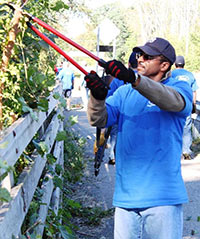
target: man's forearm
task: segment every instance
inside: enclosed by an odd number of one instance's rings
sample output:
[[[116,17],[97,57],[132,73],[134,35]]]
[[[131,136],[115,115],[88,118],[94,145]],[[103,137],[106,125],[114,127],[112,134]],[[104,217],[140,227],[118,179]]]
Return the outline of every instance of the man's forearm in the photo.
[[[162,109],[168,111],[178,112],[182,110],[185,106],[185,102],[183,98],[177,91],[172,88],[161,83],[156,82],[146,77],[142,76],[141,77],[139,84],[134,88],[140,93],[147,98],[153,103],[160,107]]]
[[[90,124],[90,125],[95,126],[102,128],[104,128],[106,124],[107,120],[107,113],[105,104],[105,100],[96,100],[90,93],[90,98],[88,104],[88,111],[87,109],[88,120]]]

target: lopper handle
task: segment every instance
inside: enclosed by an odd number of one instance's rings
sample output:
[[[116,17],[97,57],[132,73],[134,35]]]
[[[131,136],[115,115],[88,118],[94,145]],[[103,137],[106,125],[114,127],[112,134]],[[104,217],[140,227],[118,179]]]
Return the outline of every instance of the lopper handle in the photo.
[[[48,44],[53,48],[59,53],[62,55],[71,63],[83,73],[83,74],[88,75],[88,72],[83,68],[75,61],[70,57],[62,50],[53,42],[47,37],[43,34],[35,27],[29,22],[27,22],[28,27],[32,30],[41,38]]]
[[[65,36],[47,24],[36,17],[28,13],[24,12],[21,13],[29,18],[29,20],[32,20],[51,32],[62,39],[78,49],[86,54],[98,62],[98,64],[104,68],[106,67],[106,62],[93,54],[81,46]],[[36,28],[29,22],[27,22],[28,27],[29,27],[39,36],[46,42],[50,45],[57,51],[61,54],[69,61],[74,65],[81,71],[86,75],[89,74],[79,65],[71,58],[56,45],[48,38],[44,35]],[[16,10],[16,6],[14,4],[10,3],[6,3],[7,7],[8,6],[14,11]]]
[[[31,18],[34,22],[38,23],[38,24],[54,34],[70,44],[79,50],[83,52],[98,62],[100,66],[104,67],[105,69],[105,66],[106,62],[98,57],[96,56],[92,53],[78,44],[73,41],[59,32],[55,29],[50,26],[36,17],[32,16]]]

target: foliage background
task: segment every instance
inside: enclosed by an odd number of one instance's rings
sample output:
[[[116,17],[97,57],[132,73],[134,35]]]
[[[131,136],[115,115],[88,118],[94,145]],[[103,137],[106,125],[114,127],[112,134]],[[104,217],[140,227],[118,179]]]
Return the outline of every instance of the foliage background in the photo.
[[[96,35],[94,31],[97,27],[105,18],[109,18],[117,27],[121,31],[116,40],[116,58],[126,64],[133,47],[137,45],[141,45],[151,38],[158,36],[168,39],[174,46],[178,55],[184,55],[186,60],[186,66],[188,70],[195,72],[199,72],[200,56],[200,17],[199,0],[171,0],[167,1],[161,0],[140,0],[129,1],[129,7],[124,7],[119,0],[114,3],[108,3],[98,8],[91,8],[95,1],[85,0],[12,0],[19,8],[22,4],[24,10],[42,20],[70,38],[70,31],[67,26],[70,17],[73,16],[79,17],[81,23],[77,28],[78,32],[84,23],[86,26],[86,31],[73,38],[74,41],[96,54]],[[28,28],[26,24],[27,18],[22,17],[19,24],[20,30],[17,36],[13,50],[6,71],[2,71],[0,66],[0,81],[1,91],[3,98],[1,103],[3,113],[0,118],[1,129],[5,129],[13,123],[16,119],[29,112],[32,113],[32,110],[47,111],[48,107],[48,97],[56,82],[55,80],[54,65],[58,65],[63,60],[62,57],[45,43]],[[1,59],[9,41],[9,33],[12,28],[13,11],[5,5],[6,1],[1,1],[0,10],[0,55]],[[39,26],[36,27],[42,32],[44,32],[50,39],[54,41],[65,51],[70,53],[76,50]],[[93,60],[86,56],[85,57],[77,55],[74,58],[77,62],[82,63],[87,62],[90,67],[94,69],[96,66]],[[9,200],[9,195],[4,191],[0,191],[0,200]],[[0,161],[0,168],[4,168],[8,172],[13,170]],[[112,53],[106,53],[102,55],[105,60],[113,58]],[[76,72],[77,79],[80,75],[80,72]],[[108,44],[112,45],[113,41]]]
[[[22,17],[19,24],[20,30],[16,38],[15,44],[11,56],[9,60],[9,64],[5,72],[1,70],[1,86],[3,90],[3,100],[2,104],[3,116],[0,120],[3,125],[3,129],[13,123],[13,118],[15,119],[27,112],[31,112],[31,109],[35,109],[45,111],[48,109],[48,97],[50,92],[55,84],[55,74],[53,69],[59,55],[53,50],[29,29],[28,29],[26,24],[27,18]],[[57,13],[70,8],[62,1],[38,1],[28,0],[22,9],[33,15],[57,29]],[[9,32],[12,28],[13,11],[6,5],[1,5],[0,12],[0,32],[1,46],[0,51],[1,59],[3,53],[8,46],[9,40]],[[38,27],[43,32],[54,41],[55,36]],[[19,7],[19,1],[15,1],[14,4]]]
[[[188,70],[195,72],[199,72],[200,46],[199,40],[200,36],[200,21],[199,0],[171,0],[167,1],[161,0],[140,0],[129,1],[128,7],[121,2],[123,1],[117,1],[110,3],[107,0],[106,4],[95,8],[95,3],[91,0],[29,0],[23,1],[15,0],[12,2],[19,7],[23,4],[23,10],[35,16],[64,34],[70,38],[71,34],[69,26],[69,18],[78,17],[80,22],[78,26],[74,26],[80,34],[71,39],[95,54],[96,54],[97,37],[95,31],[98,25],[106,18],[110,19],[120,31],[116,41],[116,58],[122,61],[126,64],[133,47],[137,45],[142,45],[148,40],[157,36],[166,38],[173,44],[178,55],[184,55],[186,60],[186,66]],[[53,70],[54,64],[59,64],[63,59],[56,51],[52,49],[30,30],[26,25],[27,18],[22,17],[20,20],[20,31],[17,36],[8,67],[6,72],[0,72],[1,76],[1,86],[3,83],[3,114],[0,121],[4,129],[13,123],[12,122],[25,113],[34,109],[46,111],[48,106],[48,102],[47,98],[52,88],[55,84],[55,75]],[[8,43],[8,33],[12,27],[11,23],[13,16],[13,11],[3,4],[8,2],[4,0],[0,6],[0,58]],[[39,30],[44,33],[54,41],[67,53],[78,52],[73,47],[63,41],[39,26],[35,25]],[[80,65],[87,63],[90,69],[96,69],[96,62],[88,56],[79,55],[80,52],[73,57]],[[103,59],[108,60],[113,58],[112,53],[105,53],[101,55]],[[81,76],[80,72],[74,68],[77,79]],[[85,32],[81,31],[83,26],[85,26]],[[103,41],[99,43],[103,46]],[[109,45],[114,44],[111,41]]]

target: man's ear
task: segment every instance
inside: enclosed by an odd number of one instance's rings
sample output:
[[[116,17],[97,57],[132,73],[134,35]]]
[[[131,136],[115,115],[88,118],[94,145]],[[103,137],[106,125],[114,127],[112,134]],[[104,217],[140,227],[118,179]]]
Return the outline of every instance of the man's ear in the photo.
[[[168,62],[162,62],[161,65],[161,71],[166,72],[170,66],[170,63]]]

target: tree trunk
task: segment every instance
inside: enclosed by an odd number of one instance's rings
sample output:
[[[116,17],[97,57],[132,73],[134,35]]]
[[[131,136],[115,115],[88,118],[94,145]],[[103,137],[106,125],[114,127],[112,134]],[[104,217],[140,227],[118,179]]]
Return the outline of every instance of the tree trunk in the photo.
[[[14,48],[15,40],[17,35],[20,31],[19,26],[19,22],[22,15],[22,11],[21,8],[19,8],[14,11],[14,15],[12,21],[11,20],[12,27],[8,35],[8,43],[3,52],[2,59],[2,63],[0,67],[0,72],[2,72],[2,76],[6,71],[8,66],[9,60],[12,54],[13,46]],[[0,87],[0,130],[2,130],[3,126],[3,97],[4,83],[3,78],[1,78]]]

